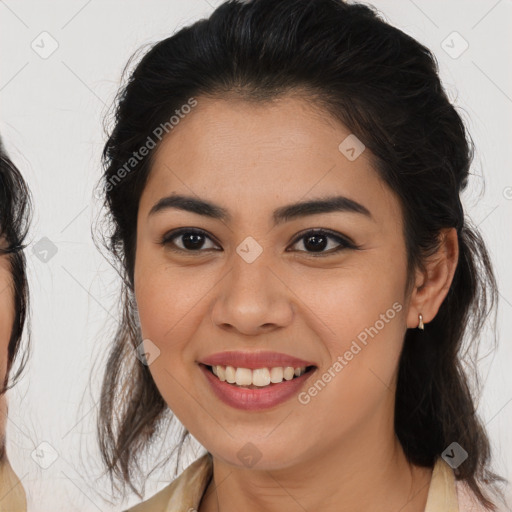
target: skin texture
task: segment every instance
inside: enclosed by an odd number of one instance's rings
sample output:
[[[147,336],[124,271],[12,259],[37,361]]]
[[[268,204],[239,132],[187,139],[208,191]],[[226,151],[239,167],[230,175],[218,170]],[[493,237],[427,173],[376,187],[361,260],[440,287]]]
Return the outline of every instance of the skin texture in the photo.
[[[393,413],[398,361],[406,328],[416,328],[420,311],[426,324],[435,316],[453,277],[458,254],[455,230],[446,231],[440,251],[427,262],[427,271],[416,273],[414,290],[407,295],[406,257],[402,215],[398,199],[374,171],[368,150],[351,163],[337,148],[351,132],[301,96],[287,96],[273,103],[257,104],[234,99],[197,98],[198,106],[164,139],[158,150],[139,204],[135,270],[135,290],[143,336],[153,342],[161,352],[149,368],[163,398],[187,429],[214,456],[214,476],[198,512],[309,510],[338,511],[350,512],[371,510],[412,512],[424,510],[432,470],[408,465],[394,432]],[[308,382],[313,383],[347,351],[358,334],[374,324],[397,302],[403,307],[316,397],[304,406],[295,398],[266,411],[240,411],[217,400],[196,363],[205,357],[224,350],[270,350],[289,354],[314,362],[318,369]],[[359,213],[339,212],[310,215],[273,226],[272,211],[280,206],[330,195],[344,195],[368,208],[371,218]],[[228,208],[233,220],[225,222],[170,208],[148,216],[156,201],[173,193],[198,196]],[[179,253],[159,243],[166,233],[185,226],[207,232],[202,249]],[[340,244],[330,237],[321,255],[305,245],[307,238],[297,238],[316,228],[328,229],[351,238],[360,249],[346,249],[326,255]],[[235,250],[247,236],[252,236],[264,251],[249,265]],[[255,445],[262,458],[249,470],[236,455],[249,442]],[[175,248],[183,247],[183,237],[174,238]]]

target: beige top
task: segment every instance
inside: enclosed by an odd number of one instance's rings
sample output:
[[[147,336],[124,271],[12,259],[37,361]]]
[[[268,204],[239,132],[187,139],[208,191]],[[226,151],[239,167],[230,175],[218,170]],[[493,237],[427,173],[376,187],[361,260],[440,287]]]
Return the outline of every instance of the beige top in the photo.
[[[0,462],[0,512],[26,512],[27,508],[25,492],[20,481],[12,469],[6,456],[1,464]]]
[[[212,476],[213,468],[211,455],[207,453],[189,466],[169,485],[148,500],[131,508],[127,512],[188,512],[192,509],[197,511],[202,498]],[[480,512],[485,510],[475,499],[471,497],[471,493],[461,481],[456,483],[453,469],[440,457],[434,467],[426,504],[425,512]]]

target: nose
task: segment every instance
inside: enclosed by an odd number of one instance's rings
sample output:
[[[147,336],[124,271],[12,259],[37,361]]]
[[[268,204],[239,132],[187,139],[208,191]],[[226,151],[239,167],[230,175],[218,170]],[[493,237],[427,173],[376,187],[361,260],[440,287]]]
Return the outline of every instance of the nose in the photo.
[[[292,322],[294,313],[293,294],[281,277],[277,268],[262,255],[250,264],[236,254],[232,269],[219,284],[212,311],[212,320],[215,325],[225,330],[252,336],[288,326]]]

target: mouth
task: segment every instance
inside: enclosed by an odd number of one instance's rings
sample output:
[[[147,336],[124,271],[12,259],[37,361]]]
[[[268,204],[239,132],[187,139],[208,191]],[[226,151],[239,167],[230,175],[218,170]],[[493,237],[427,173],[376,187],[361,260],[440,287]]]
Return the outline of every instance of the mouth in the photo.
[[[218,399],[231,407],[247,411],[255,411],[268,410],[291,400],[313,377],[319,367],[313,361],[296,357],[289,354],[272,351],[227,351],[219,353],[212,354],[197,362],[200,370],[204,376],[210,389]]]
[[[306,375],[308,375],[316,370],[316,366],[312,365],[308,366],[296,367],[287,366],[283,367],[278,366],[269,368],[267,367],[253,369],[220,365],[208,365],[199,363],[203,368],[215,377],[218,381],[223,382],[237,388],[243,388],[253,390],[260,390],[280,386],[283,382],[292,381]]]

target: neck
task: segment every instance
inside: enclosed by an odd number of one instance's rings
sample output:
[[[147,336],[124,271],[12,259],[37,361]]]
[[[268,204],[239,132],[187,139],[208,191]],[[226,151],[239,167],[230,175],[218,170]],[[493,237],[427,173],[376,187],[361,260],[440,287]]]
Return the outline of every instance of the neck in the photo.
[[[4,450],[4,456],[0,463],[0,510],[10,510],[18,512],[26,512],[26,498],[24,489],[20,481],[12,469]]]
[[[25,492],[21,483],[11,467],[7,455],[5,445],[5,431],[7,415],[7,403],[5,394],[1,394],[0,397],[0,511],[4,511],[10,510],[18,512],[22,512],[26,511],[26,501]]]
[[[394,432],[392,417],[384,421],[367,422],[367,428],[359,427],[335,446],[303,458],[301,464],[277,470],[241,469],[213,458],[213,477],[200,505],[199,512],[232,512],[240,510],[251,512],[265,510],[269,512],[316,510],[327,512],[362,512],[378,510],[385,512],[423,512],[426,504],[432,469],[412,466],[407,460]]]

